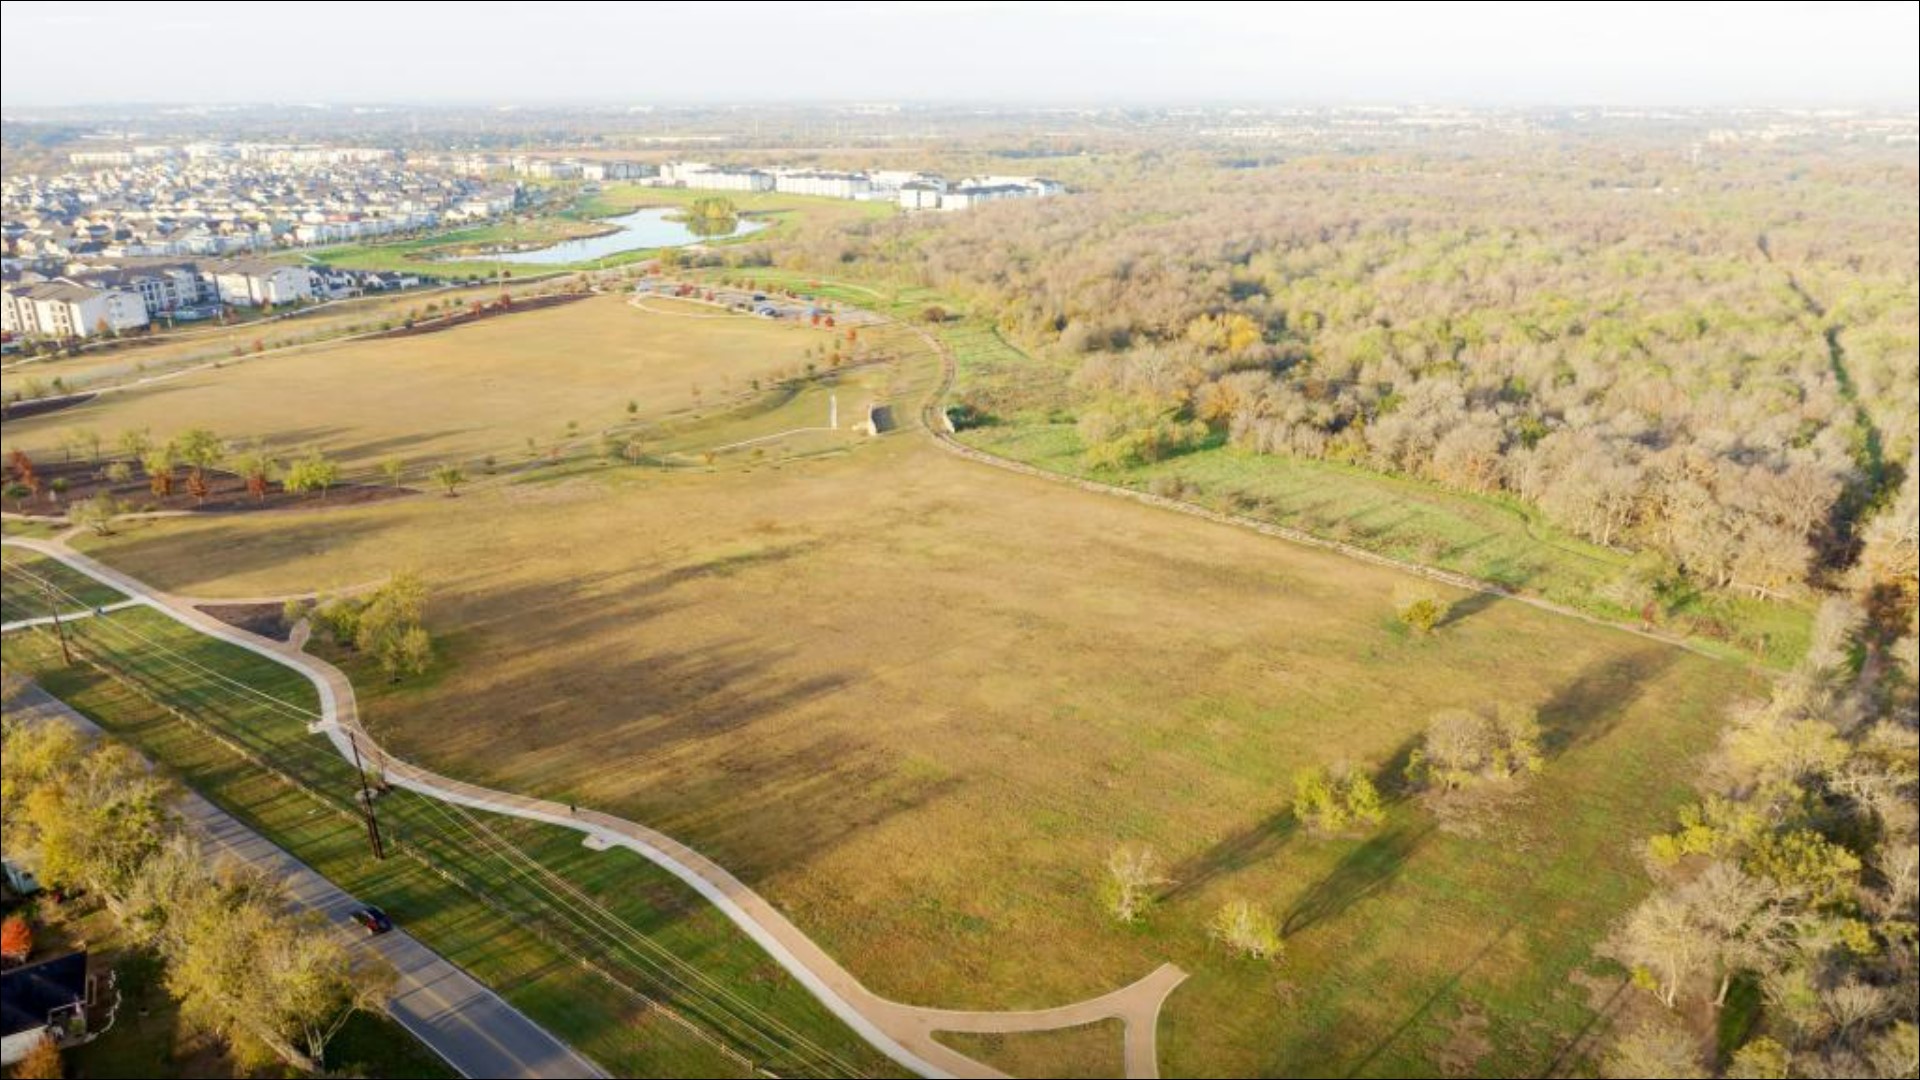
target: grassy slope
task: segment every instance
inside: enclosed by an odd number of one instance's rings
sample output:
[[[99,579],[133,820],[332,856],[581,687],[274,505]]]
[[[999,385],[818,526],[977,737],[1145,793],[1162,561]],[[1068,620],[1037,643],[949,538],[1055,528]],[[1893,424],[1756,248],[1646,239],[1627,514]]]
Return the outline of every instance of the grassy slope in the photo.
[[[456,821],[409,792],[392,792],[379,805],[389,840],[421,857],[372,861],[359,825],[340,812],[353,785],[351,768],[294,719],[209,678],[186,671],[153,650],[129,651],[132,632],[305,709],[314,706],[311,685],[290,670],[195,633],[143,608],[110,617],[116,630],[89,627],[75,636],[125,663],[161,698],[203,720],[324,795],[320,799],[261,772],[245,759],[88,668],[57,669],[57,654],[44,636],[10,637],[5,644],[7,662],[37,674],[48,688],[181,775],[182,779],[360,898],[382,905],[425,942],[496,988],[547,1028],[624,1075],[736,1075],[738,1067],[677,1026],[573,964],[528,925],[541,925],[531,887],[506,861],[484,856]],[[732,991],[869,1068],[885,1068],[730,924],[673,878],[628,851],[588,852],[571,831],[481,815],[479,821],[616,912],[627,925],[725,983]],[[677,1001],[642,962],[620,947],[584,945],[628,985]],[[428,868],[435,867],[469,883],[505,911],[487,905]],[[561,940],[582,948],[578,930],[556,923]]]
[[[569,420],[589,431],[630,420],[626,404],[637,403],[640,419],[656,419],[745,391],[750,381],[801,368],[803,349],[826,340],[826,331],[743,317],[706,322],[633,310],[622,297],[604,296],[541,311],[512,314],[443,332],[386,340],[334,344],[241,366],[193,374],[152,388],[110,395],[70,410],[7,422],[7,445],[47,455],[63,433],[87,427],[106,432],[144,426],[162,439],[191,424],[209,426],[226,438],[266,440],[283,454],[318,445],[349,466],[371,466],[390,454],[424,465],[444,457],[525,456],[527,437],[546,442],[562,435]]]

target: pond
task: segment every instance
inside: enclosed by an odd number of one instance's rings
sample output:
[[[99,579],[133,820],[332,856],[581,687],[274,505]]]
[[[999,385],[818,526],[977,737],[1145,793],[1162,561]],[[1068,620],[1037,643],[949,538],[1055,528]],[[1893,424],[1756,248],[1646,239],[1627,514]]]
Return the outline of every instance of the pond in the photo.
[[[746,235],[764,229],[768,223],[735,217],[731,231],[695,230],[687,222],[671,219],[684,212],[674,207],[654,207],[635,211],[624,215],[602,219],[603,224],[616,227],[618,231],[599,236],[566,241],[533,250],[480,255],[451,255],[435,260],[444,262],[479,261],[531,264],[565,264],[590,261],[634,250],[670,247]]]

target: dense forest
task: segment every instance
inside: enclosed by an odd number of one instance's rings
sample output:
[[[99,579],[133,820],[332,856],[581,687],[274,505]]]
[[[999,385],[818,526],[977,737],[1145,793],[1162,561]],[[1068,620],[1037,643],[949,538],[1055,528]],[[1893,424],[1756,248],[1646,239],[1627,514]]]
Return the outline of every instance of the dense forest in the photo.
[[[1009,339],[1076,372],[1046,401],[993,391],[965,404],[988,418],[1039,406],[1073,415],[1089,461],[1120,466],[1177,454],[1211,435],[1251,451],[1345,462],[1470,491],[1511,493],[1536,505],[1556,523],[1600,544],[1658,554],[1660,572],[1760,595],[1791,595],[1827,583],[1857,557],[1859,526],[1893,499],[1914,468],[1920,323],[1917,170],[1912,147],[1770,148],[1573,142],[1471,151],[1316,157],[1245,169],[1199,155],[1145,153],[1091,167],[1075,194],[800,235],[774,257],[820,273],[855,261],[915,278],[991,315]]]

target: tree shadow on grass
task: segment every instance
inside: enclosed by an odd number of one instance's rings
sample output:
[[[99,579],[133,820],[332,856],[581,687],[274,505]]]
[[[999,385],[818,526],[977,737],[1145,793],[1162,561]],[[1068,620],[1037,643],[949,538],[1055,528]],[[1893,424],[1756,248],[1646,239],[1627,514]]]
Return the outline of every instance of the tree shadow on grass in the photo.
[[[1253,866],[1278,853],[1303,826],[1289,805],[1255,824],[1236,832],[1173,868],[1169,874],[1173,883],[1157,897],[1162,903],[1197,893],[1217,879]],[[1413,751],[1420,745],[1421,737],[1416,735],[1403,741],[1380,767],[1372,772],[1372,779],[1384,802],[1391,805],[1412,796],[1404,778]]]
[[[1172,883],[1157,897],[1162,903],[1199,892],[1214,880],[1250,867],[1276,854],[1300,828],[1291,807],[1287,807],[1213,845],[1203,852],[1182,862],[1169,872]]]
[[[1283,924],[1283,934],[1291,936],[1342,913],[1357,903],[1385,889],[1398,875],[1408,860],[1435,827],[1430,823],[1395,824],[1367,840],[1345,857],[1336,868],[1299,899],[1288,911]]]
[[[1437,1005],[1453,993],[1466,973],[1492,952],[1512,932],[1519,919],[1510,919],[1496,932],[1469,958],[1456,969],[1416,1008],[1399,1024],[1371,1048],[1345,1075],[1351,1077],[1365,1074],[1374,1061],[1417,1024]]]
[[[1537,712],[1542,732],[1542,750],[1550,759],[1602,739],[1615,728],[1636,701],[1680,656],[1678,649],[1649,644],[1626,654],[1614,656],[1588,666],[1541,705]]]
[[[1474,592],[1450,605],[1445,617],[1436,624],[1436,629],[1452,626],[1465,620],[1502,602],[1503,598],[1494,593],[1482,590]]]

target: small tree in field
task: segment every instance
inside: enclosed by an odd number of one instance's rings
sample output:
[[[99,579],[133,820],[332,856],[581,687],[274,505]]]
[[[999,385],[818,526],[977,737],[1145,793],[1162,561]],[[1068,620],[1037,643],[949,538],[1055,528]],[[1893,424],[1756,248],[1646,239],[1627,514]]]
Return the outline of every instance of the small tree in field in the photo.
[[[404,472],[404,464],[400,458],[387,458],[380,465],[381,471],[388,481],[391,487],[398,488]]]
[[[172,493],[174,479],[173,474],[175,456],[173,446],[169,444],[151,447],[141,455],[141,465],[148,477],[151,490],[156,497],[164,497]]]
[[[1432,634],[1447,617],[1452,606],[1431,589],[1423,587],[1404,591],[1396,599],[1396,610],[1399,620],[1410,629],[1423,636]]]
[[[1259,960],[1277,959],[1284,952],[1284,944],[1272,914],[1244,899],[1234,899],[1223,904],[1209,924],[1208,936],[1239,956]]]
[[[1109,856],[1103,896],[1104,905],[1115,919],[1124,923],[1136,922],[1151,909],[1154,889],[1170,882],[1161,869],[1158,858],[1152,848],[1144,846],[1124,845],[1114,849]]]
[[[153,446],[152,440],[147,429],[124,429],[117,438],[117,445],[121,455],[130,460],[140,460]]]
[[[314,451],[289,468],[283,484],[286,490],[296,493],[319,491],[323,502],[328,490],[339,481],[339,467],[318,451]]]
[[[1319,766],[1298,770],[1294,776],[1294,812],[1297,819],[1315,831],[1326,834],[1337,834],[1353,828],[1374,828],[1383,821],[1385,814],[1378,791],[1370,777],[1348,765],[1343,764],[1335,767]]]
[[[102,474],[104,479],[110,484],[117,486],[126,484],[132,479],[133,473],[132,468],[128,463],[121,461],[116,461],[108,464],[103,470]]]
[[[258,501],[263,501],[271,482],[279,472],[279,465],[272,457],[263,452],[255,451],[245,454],[236,461],[235,468],[245,479],[248,492]]]
[[[1422,746],[1413,752],[1407,768],[1407,778],[1417,786],[1439,791],[1449,791],[1513,779],[1521,775],[1540,771],[1544,763],[1540,744],[1541,734],[1537,718],[1531,710],[1502,703],[1474,710],[1450,709],[1432,716]]]
[[[441,485],[449,498],[457,494],[457,488],[466,478],[464,472],[459,466],[449,463],[443,463],[434,469],[432,474],[435,481]]]
[[[26,499],[32,494],[32,490],[27,484],[17,481],[10,481],[5,485],[4,492],[5,498],[12,502],[16,511],[23,511]]]
[[[124,512],[124,506],[110,494],[104,493],[93,498],[76,502],[69,508],[68,517],[74,524],[89,528],[98,536],[112,535],[112,523],[115,517]]]

